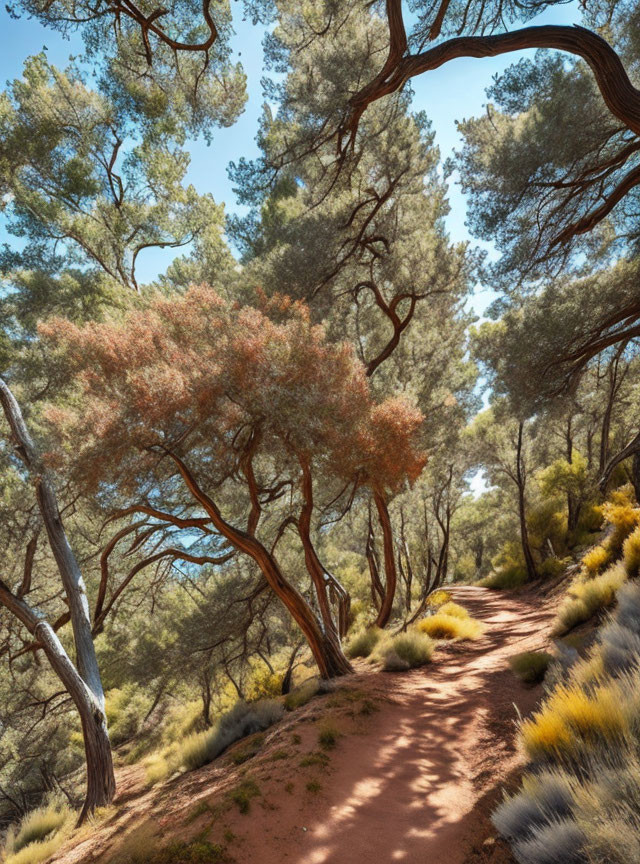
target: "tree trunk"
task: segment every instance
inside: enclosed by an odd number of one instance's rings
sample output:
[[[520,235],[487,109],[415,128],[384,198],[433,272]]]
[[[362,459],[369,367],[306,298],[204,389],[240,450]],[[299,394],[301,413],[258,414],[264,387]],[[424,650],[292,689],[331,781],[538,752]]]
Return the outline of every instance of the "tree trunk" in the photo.
[[[380,610],[384,596],[384,588],[380,579],[379,570],[375,547],[375,540],[371,518],[371,513],[369,510],[369,516],[368,531],[365,552],[369,568],[372,603],[377,612]]]
[[[50,664],[71,697],[80,715],[85,749],[87,780],[85,801],[78,821],[78,826],[95,809],[110,804],[115,794],[115,781],[110,743],[107,730],[106,719],[103,708],[76,669],[50,624],[38,616],[25,601],[15,596],[4,583],[0,580],[0,602],[20,620],[41,645]]]
[[[631,476],[637,503],[640,504],[640,452],[635,452],[633,458]]]
[[[387,624],[391,615],[396,590],[397,579],[392,526],[385,497],[381,490],[374,488],[373,495],[383,535],[383,546],[386,583],[382,603],[375,623],[377,627],[384,628]]]
[[[525,478],[522,456],[522,450],[524,422],[522,420],[519,425],[517,448],[517,481],[519,514],[521,541],[527,574],[528,579],[533,581],[537,576],[537,572],[529,541],[528,532],[526,521]]]
[[[331,641],[324,632],[320,622],[309,604],[295,587],[286,580],[273,554],[253,535],[228,523],[215,503],[199,486],[186,464],[174,453],[166,451],[177,466],[188,490],[206,511],[217,531],[229,541],[236,549],[252,558],[259,567],[268,584],[299,626],[308,643],[322,678],[331,678],[346,674],[352,671],[340,647]]]
[[[635,456],[636,453],[640,453],[640,431],[626,446],[611,458],[605,467],[604,471],[599,481],[599,485],[600,491],[605,494],[608,483],[615,468],[623,461],[630,456]]]
[[[580,515],[581,504],[571,490],[567,490],[567,495],[568,531],[573,532],[577,527]],[[569,416],[567,427],[566,437],[567,453],[567,460],[570,465],[573,463],[573,448],[572,425],[572,418]]]
[[[18,454],[28,470],[35,489],[38,505],[68,601],[77,657],[78,671],[100,705],[104,710],[104,694],[93,641],[91,622],[85,586],[81,571],[67,538],[62,522],[54,489],[31,439],[19,406],[7,384],[0,377],[0,398]]]

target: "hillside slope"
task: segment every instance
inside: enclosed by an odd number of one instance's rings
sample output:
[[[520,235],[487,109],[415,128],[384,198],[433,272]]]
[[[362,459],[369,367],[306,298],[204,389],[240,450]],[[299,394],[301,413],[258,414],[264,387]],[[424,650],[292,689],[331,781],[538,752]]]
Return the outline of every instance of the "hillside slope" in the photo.
[[[440,648],[429,666],[404,673],[377,673],[362,662],[356,675],[339,682],[335,692],[311,701],[253,743],[257,754],[243,761],[252,743],[248,738],[212,764],[149,790],[145,788],[140,767],[120,772],[117,810],[87,840],[57,854],[56,863],[71,864],[151,859],[151,849],[198,837],[220,846],[220,860],[266,864],[340,864],[350,861],[462,864],[511,861],[503,846],[494,844],[488,818],[493,803],[500,797],[499,786],[518,766],[514,728],[517,712],[528,713],[540,697],[540,688],[526,687],[511,674],[506,661],[516,652],[543,647],[553,610],[532,595],[494,592],[476,587],[452,587],[452,597],[488,626],[479,641]]]

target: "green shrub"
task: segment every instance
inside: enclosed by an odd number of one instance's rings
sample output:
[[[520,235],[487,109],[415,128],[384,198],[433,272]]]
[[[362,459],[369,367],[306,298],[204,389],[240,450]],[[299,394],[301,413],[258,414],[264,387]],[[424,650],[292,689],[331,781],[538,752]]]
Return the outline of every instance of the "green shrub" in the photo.
[[[475,556],[471,553],[465,553],[458,558],[455,564],[454,571],[454,582],[471,582],[475,576],[476,570],[476,563]]]
[[[360,657],[365,658],[369,656],[379,642],[383,632],[378,627],[370,627],[356,633],[349,641],[346,647],[347,656],[353,659]]]
[[[565,558],[549,557],[542,562],[538,568],[538,572],[541,577],[545,579],[554,579],[562,575],[571,562],[572,558]]]
[[[416,630],[399,634],[393,637],[388,636],[379,642],[371,656],[372,659],[381,662],[385,671],[402,671],[424,665],[430,661],[435,645],[434,641],[427,635]]]
[[[553,658],[548,652],[532,652],[519,653],[509,659],[509,664],[511,669],[517,677],[526,683],[539,683],[544,679],[547,669]]]
[[[123,687],[109,690],[105,695],[105,706],[110,740],[115,747],[136,736],[151,705],[151,700],[140,687],[131,684]]]
[[[284,708],[281,703],[273,700],[265,700],[248,704],[241,701],[219,719],[213,728],[199,733],[194,733],[186,737],[182,743],[175,745],[165,753],[154,754],[147,761],[146,766],[147,782],[152,783],[165,778],[179,769],[194,770],[212,761],[236,741],[260,731],[264,731],[282,718]]]
[[[141,838],[138,849],[130,851],[121,852],[110,864],[225,864],[231,860],[222,846],[201,839],[197,839],[191,842],[175,842],[161,848],[157,848],[156,841],[146,842]]]

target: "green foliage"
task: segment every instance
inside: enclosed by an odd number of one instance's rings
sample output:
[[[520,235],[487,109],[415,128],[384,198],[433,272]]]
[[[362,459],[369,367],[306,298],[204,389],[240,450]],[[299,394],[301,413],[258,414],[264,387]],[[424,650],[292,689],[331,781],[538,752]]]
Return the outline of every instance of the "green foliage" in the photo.
[[[113,745],[117,746],[135,736],[150,707],[150,700],[148,694],[134,684],[129,684],[122,688],[115,688],[105,693],[105,707],[110,739]]]
[[[224,847],[201,839],[197,839],[189,842],[177,842],[158,848],[157,843],[153,843],[151,849],[146,841],[140,843],[140,849],[125,852],[124,857],[119,856],[109,864],[225,864],[231,860]]]
[[[515,563],[511,565],[494,572],[488,576],[480,580],[476,583],[479,587],[483,587],[495,590],[508,590],[520,587],[526,582],[526,572],[523,565]]]
[[[539,575],[544,579],[554,579],[562,575],[568,566],[573,560],[569,557],[564,558],[550,557],[547,558],[539,565],[538,570]]]
[[[544,678],[548,667],[554,658],[548,652],[540,652],[530,651],[521,653],[509,658],[509,665],[514,674],[524,682],[533,684],[541,682]]]
[[[301,685],[293,690],[285,696],[284,703],[286,710],[292,711],[308,703],[312,699],[323,692],[323,689],[319,679],[315,678],[310,678]]]

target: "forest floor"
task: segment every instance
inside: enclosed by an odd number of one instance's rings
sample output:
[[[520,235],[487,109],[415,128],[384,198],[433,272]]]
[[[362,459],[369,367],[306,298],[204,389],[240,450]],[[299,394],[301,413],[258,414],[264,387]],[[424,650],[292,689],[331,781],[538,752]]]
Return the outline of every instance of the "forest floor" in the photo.
[[[480,587],[449,587],[453,599],[486,624],[485,634],[475,642],[442,645],[429,666],[403,673],[378,672],[359,660],[356,674],[340,681],[334,691],[289,714],[260,740],[257,754],[236,766],[251,739],[242,740],[212,764],[148,789],[140,765],[119,769],[116,810],[82,842],[68,845],[55,858],[56,864],[79,864],[153,860],[153,849],[198,838],[220,846],[220,861],[262,864],[341,864],[364,861],[374,864],[506,864],[512,860],[505,845],[496,838],[489,817],[505,786],[516,782],[520,760],[516,737],[516,718],[533,710],[541,696],[541,687],[524,686],[510,671],[507,659],[518,652],[547,648],[547,635],[555,604],[530,592],[494,592]]]

